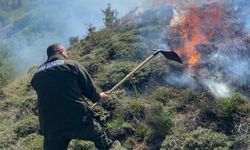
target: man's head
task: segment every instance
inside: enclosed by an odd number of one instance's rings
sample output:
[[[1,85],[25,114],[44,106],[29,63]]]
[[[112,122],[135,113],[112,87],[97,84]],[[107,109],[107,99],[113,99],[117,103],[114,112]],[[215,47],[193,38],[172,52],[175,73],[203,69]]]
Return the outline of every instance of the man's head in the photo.
[[[67,52],[64,46],[63,46],[59,44],[54,44],[50,45],[47,49],[47,56],[50,57],[57,54],[60,54],[66,58],[68,58]]]

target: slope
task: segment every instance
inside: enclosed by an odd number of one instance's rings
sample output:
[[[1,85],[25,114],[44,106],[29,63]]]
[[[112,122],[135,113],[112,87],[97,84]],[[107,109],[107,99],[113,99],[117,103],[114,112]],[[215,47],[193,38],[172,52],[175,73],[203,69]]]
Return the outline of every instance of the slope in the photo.
[[[225,98],[217,98],[205,89],[194,89],[176,86],[172,86],[165,81],[170,72],[181,72],[184,67],[159,57],[155,59],[148,65],[140,71],[135,74],[123,87],[113,93],[109,102],[95,108],[96,113],[96,118],[100,121],[110,137],[114,140],[117,139],[121,141],[122,145],[119,149],[150,149],[154,150],[161,149],[249,149],[249,142],[250,106],[248,98],[239,93],[233,93],[231,97]],[[106,28],[100,31],[90,30],[86,38],[74,41],[68,50],[70,58],[79,61],[90,73],[98,86],[104,91],[108,90],[113,86],[129,72],[135,66],[151,53],[150,48],[158,46],[157,39],[161,32],[159,22],[154,18],[146,18],[147,22],[136,24],[127,24],[120,23],[111,28]],[[0,92],[0,126],[0,149],[37,150],[42,148],[42,138],[38,133],[38,124],[36,104],[36,95],[29,82],[37,67],[32,67],[27,74],[4,87]],[[84,141],[73,140],[69,149],[95,149],[93,143]]]

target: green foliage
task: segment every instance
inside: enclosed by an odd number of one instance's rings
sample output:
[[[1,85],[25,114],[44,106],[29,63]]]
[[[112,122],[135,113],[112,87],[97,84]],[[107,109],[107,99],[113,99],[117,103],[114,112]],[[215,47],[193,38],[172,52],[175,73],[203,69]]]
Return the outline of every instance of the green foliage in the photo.
[[[11,68],[8,68],[4,66],[0,66],[0,89],[8,83],[9,83],[9,81],[13,78],[14,74],[13,76],[13,70],[10,70],[13,68],[9,67]],[[4,61],[6,61],[5,59]]]
[[[133,137],[128,137],[125,141],[123,145],[126,149],[132,150],[133,147],[136,143],[136,139]]]
[[[170,114],[166,113],[164,110],[163,104],[159,102],[154,102],[150,107],[147,113],[146,114],[146,122],[148,126],[152,129],[152,136],[150,136],[151,138],[149,139],[151,146],[153,149],[157,149],[160,147],[159,143],[164,140],[165,136],[170,133],[171,129],[173,125],[172,120],[170,116]]]
[[[112,136],[111,137],[115,139],[120,138],[125,138],[125,135],[131,132],[132,131],[132,127],[130,123],[127,122],[122,119],[118,118],[118,119],[113,120],[107,123],[106,127],[107,131],[108,134]]]
[[[250,127],[249,129],[250,125],[250,116],[246,117],[248,118],[242,118],[242,120],[236,125],[235,130],[235,136],[236,134],[235,138],[234,149],[248,149],[246,150],[250,149]]]
[[[216,107],[217,103],[216,99],[213,96],[212,94],[207,92],[208,93],[204,93],[202,97],[201,102],[197,104],[200,111],[200,112],[205,114],[208,113],[214,113],[216,111],[217,107],[217,105]]]
[[[232,135],[235,131],[235,127],[240,121],[242,119],[249,115],[250,109],[250,107],[249,102],[247,102],[245,97],[240,94],[235,93],[232,97],[221,99],[217,99],[213,98],[210,94],[204,94],[199,100],[196,107],[200,109],[198,117],[199,118],[197,122],[199,124],[203,127],[206,127],[214,130],[219,131],[228,135]]]
[[[195,102],[195,101],[198,96],[198,94],[193,91],[187,90],[183,90],[183,91],[180,98],[179,97],[179,101],[183,103],[184,104],[189,104],[193,102]]]
[[[197,101],[198,94],[192,91],[188,90],[184,89],[186,90],[183,89],[180,93],[180,96],[179,97],[175,99],[176,103],[177,103],[175,107],[177,111],[181,111],[186,109],[184,108],[188,108],[188,105],[192,105],[192,104],[196,105]]]
[[[7,45],[6,47],[6,44],[0,42],[0,89],[12,80],[14,76],[14,68],[11,63],[10,63],[8,59],[9,59],[9,49]]]
[[[23,149],[34,150],[43,150],[43,137],[36,134],[32,134],[23,139],[20,140],[22,140],[20,144],[23,148]]]
[[[233,117],[233,115],[235,115],[239,113],[240,113],[241,110],[240,107],[243,103],[243,106],[246,102],[246,98],[240,94],[238,93],[237,93],[232,96],[232,97],[224,99],[218,101],[218,115],[221,116],[229,116]]]
[[[208,129],[198,128],[198,129],[193,131],[189,133],[182,134],[176,135],[166,136],[166,138],[162,144],[161,148],[164,149],[173,149],[177,150],[190,149],[196,149],[209,150],[213,149],[218,150],[228,150],[232,146],[232,142],[230,140],[226,135],[219,133],[214,132]]]
[[[100,32],[96,32],[96,27],[91,24],[89,24],[89,26],[87,30],[88,30],[88,35],[86,36],[86,40],[88,40],[93,46],[96,45],[100,44],[101,40],[101,37]]]
[[[6,85],[9,78],[9,72],[4,71],[0,71],[0,88],[1,88],[5,85]]]
[[[34,132],[38,131],[39,126],[38,119],[37,117],[33,116],[31,117],[29,117],[19,122],[15,125],[14,132],[20,137],[24,137],[32,133],[36,133]]]
[[[134,61],[139,58],[141,57],[140,52],[140,50],[141,48],[133,44],[130,44],[126,41],[135,42],[136,42],[136,32],[132,31],[128,31],[128,33],[119,33],[111,32],[95,33],[95,32],[91,34],[91,38],[89,39],[93,39],[96,41],[100,41],[92,44],[96,45],[96,43],[99,43],[101,47],[105,48],[104,50],[98,51],[97,57],[102,60],[113,60],[117,59],[130,60]]]
[[[75,150],[97,150],[97,149],[94,144],[93,142],[78,140],[73,140],[71,145],[70,148],[70,149]]]
[[[218,115],[223,116],[231,116],[231,117],[238,112],[239,108],[236,102],[235,104],[235,101],[230,100],[232,99],[223,99],[225,100],[220,100],[218,103]]]
[[[37,104],[37,100],[35,96],[34,95],[26,98],[25,99],[25,100],[21,102],[19,106],[18,111],[16,114],[16,117],[18,120],[21,119],[26,116],[31,115],[38,115]]]
[[[104,72],[101,74],[99,74],[98,81],[97,81],[99,86],[103,89],[107,89],[106,90],[110,89],[116,84],[129,73],[129,70],[135,66],[135,63],[132,63],[128,61],[124,61],[126,62],[117,62],[111,66],[110,67],[112,68],[104,68]]]
[[[166,74],[166,67],[171,67],[160,59],[154,59],[148,65],[143,67],[141,71],[136,72],[121,88],[123,91],[116,91],[112,93],[110,101],[100,106],[96,107],[98,113],[100,113],[100,120],[108,121],[104,127],[110,138],[120,140],[124,147],[120,147],[117,149],[145,149],[149,146],[152,149],[160,149],[162,140],[166,139],[162,145],[162,149],[230,149],[232,144],[228,137],[221,133],[230,131],[230,136],[236,143],[233,148],[238,149],[249,149],[249,122],[243,120],[249,116],[250,106],[241,95],[237,94],[230,98],[220,100],[216,100],[211,94],[207,93],[198,94],[192,91],[185,89],[178,89],[171,87],[159,87],[164,79]],[[149,51],[146,50],[155,46],[154,40],[159,38],[161,30],[161,26],[157,25],[162,21],[154,16],[148,18],[149,24],[145,23],[137,25],[126,25],[126,23],[118,26],[117,11],[108,4],[108,7],[102,11],[104,15],[104,21],[106,28],[97,31],[93,25],[88,26],[88,33],[85,39],[80,39],[76,36],[69,39],[71,45],[68,52],[72,59],[80,61],[86,68],[97,83],[104,91],[110,89],[122,79],[135,67],[148,56]],[[0,124],[0,149],[10,149],[15,146],[19,149],[42,149],[42,137],[35,133],[38,128],[38,119],[33,115],[37,113],[35,92],[28,86],[29,78],[6,86],[12,78],[13,69],[6,60],[9,54],[7,46],[0,43],[0,88],[3,87],[0,92]],[[12,41],[15,41],[16,38],[21,39],[21,35],[24,33],[29,36],[28,42],[33,41],[35,36],[43,37],[48,35],[56,41],[55,33],[61,33],[60,28],[53,26],[55,20],[48,15],[39,16],[45,10],[40,8],[46,5],[39,5],[40,12],[30,14],[30,12],[38,12],[34,9],[28,10],[19,10],[13,7],[6,11],[0,8],[0,27],[6,31],[8,36],[13,36]],[[77,140],[73,140],[69,148],[70,150],[91,149],[96,149],[93,143]],[[213,129],[219,133],[206,129],[200,129],[195,130],[198,126]],[[132,98],[134,93],[133,89],[139,90],[136,94],[136,98]],[[45,11],[50,11],[53,7],[46,7]],[[10,4],[11,1],[3,0],[0,4],[3,2]],[[176,134],[179,130],[184,134]],[[23,0],[22,4],[27,3],[27,0]],[[42,4],[37,1],[35,4]],[[48,24],[41,24],[45,21]],[[175,69],[181,69],[177,67]]]
[[[110,2],[108,5],[107,3],[107,8],[103,10],[102,11],[104,15],[104,18],[103,18],[105,26],[108,28],[114,27],[116,25],[118,18],[118,14],[117,10],[113,9],[112,8]]]
[[[20,106],[20,102],[18,101],[16,100],[18,99],[7,99],[3,101],[0,101],[0,109],[4,111],[12,110],[15,109]]]
[[[5,149],[9,147],[11,145],[15,144],[17,140],[17,137],[13,134],[6,134],[8,135],[0,136],[0,149]],[[5,131],[0,131],[3,132],[7,132]],[[2,135],[1,133],[0,135]]]
[[[115,148],[111,148],[110,150],[128,150],[126,148],[122,146],[119,146]]]
[[[123,111],[123,118],[127,120],[137,119],[141,119],[144,118],[145,114],[145,110],[144,101],[141,99],[131,99],[124,105],[126,106],[122,105],[124,107],[122,108],[119,107],[118,109],[123,110],[122,113]]]
[[[162,104],[158,102],[156,102],[152,104],[152,105],[149,109],[146,115],[146,120],[151,128],[153,128],[155,133],[154,133],[155,135],[153,136],[160,136],[164,135],[164,136],[171,131],[172,123],[170,114],[169,114],[165,112]]]
[[[142,139],[149,140],[151,137],[153,133],[151,132],[153,132],[151,128],[147,125],[143,123],[140,123],[138,127],[136,128],[135,133],[136,136]]]
[[[167,98],[170,96],[170,92],[169,89],[168,89],[164,87],[159,87],[161,88],[156,89],[153,94],[153,99],[157,101],[162,102],[165,106]]]

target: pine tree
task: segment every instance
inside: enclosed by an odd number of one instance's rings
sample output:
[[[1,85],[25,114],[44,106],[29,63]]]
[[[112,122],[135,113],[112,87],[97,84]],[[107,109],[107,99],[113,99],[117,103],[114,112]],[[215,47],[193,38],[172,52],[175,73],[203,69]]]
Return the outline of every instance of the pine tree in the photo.
[[[111,28],[115,26],[118,20],[118,14],[117,10],[113,9],[112,8],[110,2],[108,5],[107,3],[107,8],[103,10],[102,11],[104,15],[104,18],[103,18],[105,26],[108,28]]]

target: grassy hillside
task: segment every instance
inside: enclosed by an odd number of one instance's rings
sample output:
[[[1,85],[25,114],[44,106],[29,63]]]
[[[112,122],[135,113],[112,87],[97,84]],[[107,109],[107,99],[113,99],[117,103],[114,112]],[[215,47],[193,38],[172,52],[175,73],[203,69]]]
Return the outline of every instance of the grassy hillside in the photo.
[[[239,93],[232,93],[232,97],[216,99],[210,92],[205,89],[199,90],[193,90],[169,85],[165,81],[168,76],[170,71],[178,73],[186,67],[167,60],[162,57],[156,57],[155,59],[138,72],[119,89],[113,92],[109,102],[95,108],[96,115],[96,119],[100,121],[108,135],[112,139],[121,141],[122,145],[119,149],[151,150],[166,149],[174,150],[193,149],[203,149],[207,150],[216,149],[241,149],[245,150],[250,149],[250,133],[249,129],[250,121],[250,107],[249,98]],[[92,27],[89,28],[89,32],[84,39],[72,38],[70,40],[71,45],[68,50],[70,58],[79,61],[90,73],[99,88],[105,91],[110,89],[152,52],[149,48],[160,47],[157,43],[161,31],[160,29],[162,24],[169,24],[170,16],[165,16],[165,20],[158,19],[153,15],[154,11],[149,12],[142,17],[145,21],[138,24],[114,23],[110,27],[97,31]],[[0,89],[0,149],[7,150],[42,150],[43,137],[38,134],[37,99],[35,92],[31,87],[30,80],[37,68],[33,67],[23,76],[19,78]],[[86,150],[95,149],[92,142],[73,140],[69,149],[76,150]],[[2,24],[0,15],[0,30],[8,29],[15,21],[10,19]],[[5,10],[14,9],[9,15],[19,15],[22,19],[26,14],[19,14],[16,5]],[[23,33],[26,31],[32,34],[39,34],[29,29],[33,28],[29,25],[24,27]],[[13,34],[18,35],[19,29]],[[21,25],[27,23],[21,21]],[[164,8],[164,12],[169,10]]]
[[[127,81],[122,88],[114,92],[109,102],[95,108],[98,113],[96,116],[102,123],[110,138],[120,140],[122,144],[121,149],[208,149],[249,149],[249,142],[250,105],[247,98],[236,92],[232,97],[223,99],[216,99],[207,91],[200,92],[192,91],[188,89],[171,87],[163,82],[167,70],[174,67],[181,68],[178,64],[166,61],[165,59],[157,58]],[[77,60],[84,65],[93,77],[97,85],[104,90],[108,90],[113,86],[129,72],[136,65],[151,52],[147,50],[147,39],[140,33],[151,32],[155,32],[157,27],[151,25],[139,26],[141,27],[124,25],[111,29],[104,29],[100,31],[91,31],[86,38],[73,42],[68,51],[71,59]],[[37,150],[42,148],[42,137],[38,133],[38,127],[36,103],[36,95],[29,82],[36,68],[31,68],[29,72],[24,76],[9,84],[0,91],[0,122],[1,126],[0,131],[0,149]],[[95,149],[93,143],[84,141],[79,141],[75,140],[70,144],[70,149]]]

